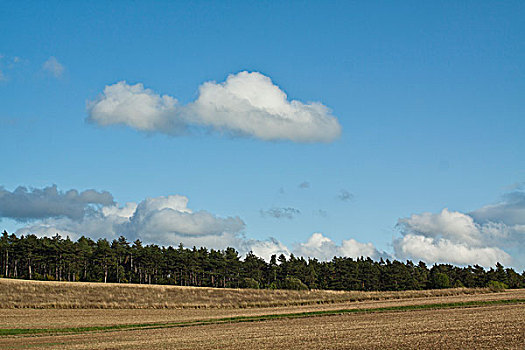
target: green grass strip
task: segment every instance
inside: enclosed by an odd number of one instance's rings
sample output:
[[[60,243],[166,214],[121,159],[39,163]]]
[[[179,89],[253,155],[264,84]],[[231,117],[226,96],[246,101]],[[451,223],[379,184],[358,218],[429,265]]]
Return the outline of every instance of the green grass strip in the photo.
[[[178,322],[158,323],[129,324],[105,326],[78,327],[62,328],[40,329],[0,329],[0,336],[31,335],[47,335],[109,331],[149,329],[184,327],[213,324],[253,322],[289,318],[299,318],[359,313],[374,313],[396,311],[404,311],[434,309],[461,308],[493,305],[512,304],[518,304],[525,303],[525,299],[506,299],[504,300],[479,301],[427,304],[395,306],[375,308],[362,308],[330,310],[302,312],[296,313],[274,314],[251,316],[239,316]]]

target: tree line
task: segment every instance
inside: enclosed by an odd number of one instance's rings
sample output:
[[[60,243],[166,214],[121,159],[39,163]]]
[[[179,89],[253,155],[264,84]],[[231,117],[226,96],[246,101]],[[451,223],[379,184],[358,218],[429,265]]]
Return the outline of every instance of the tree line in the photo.
[[[111,241],[104,239],[93,240],[83,236],[76,241],[58,236],[40,238],[34,235],[18,236],[4,232],[0,238],[0,277],[41,280],[102,282],[149,284],[173,284],[171,285],[241,288],[297,289],[318,289],[380,291],[413,290],[459,287],[483,287],[492,286],[512,288],[525,288],[525,271],[520,274],[511,268],[505,268],[499,263],[487,270],[478,265],[463,267],[440,263],[429,267],[424,262],[414,263],[409,260],[405,262],[380,258],[379,262],[368,258],[335,257],[330,261],[320,261],[316,259],[281,255],[273,255],[269,262],[249,252],[243,259],[233,247],[218,250],[203,248],[186,248],[181,244],[177,247],[163,247],[153,244],[145,245],[139,240],[130,242],[123,236]]]

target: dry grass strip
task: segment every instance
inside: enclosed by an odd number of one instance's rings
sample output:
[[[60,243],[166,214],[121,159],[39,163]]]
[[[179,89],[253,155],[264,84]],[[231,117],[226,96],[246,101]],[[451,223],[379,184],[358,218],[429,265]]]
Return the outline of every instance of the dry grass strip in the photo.
[[[489,289],[481,288],[470,289],[462,288],[437,290],[386,292],[338,291],[316,290],[304,291],[237,289],[125,284],[112,284],[73,282],[28,281],[20,280],[0,279],[0,308],[5,309],[23,308],[44,309],[165,309],[236,308],[257,308],[340,303],[359,301],[422,298],[482,294],[491,293]]]

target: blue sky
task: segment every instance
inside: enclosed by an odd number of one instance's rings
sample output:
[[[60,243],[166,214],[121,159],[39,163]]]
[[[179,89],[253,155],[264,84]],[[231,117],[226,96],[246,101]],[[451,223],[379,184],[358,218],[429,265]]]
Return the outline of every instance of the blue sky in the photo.
[[[257,253],[284,252],[327,258],[334,255],[392,256],[396,258],[490,266],[498,259],[523,270],[525,235],[525,118],[525,6],[522,1],[405,2],[131,2],[4,2],[0,4],[0,143],[1,225],[10,232],[48,234],[52,231],[111,238],[120,234],[162,244],[235,245],[240,251],[252,249]],[[205,81],[218,91],[230,75],[260,97],[259,87],[281,89],[290,100],[302,102],[300,112],[309,113],[309,102],[318,102],[331,109],[316,115],[339,126],[322,129],[323,121],[311,125],[291,123],[285,131],[268,122],[273,114],[250,109],[266,129],[252,123],[243,129],[232,126],[245,120],[244,112],[228,107],[222,118],[232,118],[219,128],[218,115],[196,111]],[[116,99],[122,110],[142,110],[124,96],[155,98],[165,95],[178,100],[178,107],[164,112],[130,114],[113,112],[99,114],[97,107],[110,100],[104,89],[125,81]],[[83,202],[86,218],[69,217],[67,212],[45,210],[71,190],[108,191],[114,202]],[[132,227],[108,223],[102,207],[122,207],[127,201],[137,204],[151,217],[166,219]],[[180,133],[163,122],[182,118],[188,129]],[[163,120],[146,130],[137,121],[149,123],[155,115]],[[91,223],[94,217],[104,217],[105,226]],[[164,197],[173,199],[167,204],[151,204]],[[56,192],[37,192],[56,184]],[[312,131],[297,136],[302,126]],[[142,90],[129,93],[140,82]],[[227,219],[240,219],[241,227]],[[212,103],[224,103],[218,96]],[[197,226],[189,228],[185,219]]]

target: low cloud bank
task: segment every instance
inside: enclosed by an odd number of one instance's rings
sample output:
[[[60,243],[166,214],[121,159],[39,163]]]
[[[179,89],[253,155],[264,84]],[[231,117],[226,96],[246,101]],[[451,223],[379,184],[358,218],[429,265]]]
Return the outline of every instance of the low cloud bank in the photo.
[[[334,256],[369,256],[375,259],[381,255],[371,243],[363,244],[352,239],[343,241],[340,246],[321,234],[316,232],[304,243],[298,244],[294,249],[290,249],[275,238],[260,240],[246,238],[244,231],[246,226],[243,220],[237,216],[222,217],[203,210],[195,211],[188,207],[189,200],[186,196],[174,195],[147,198],[138,203],[132,202],[121,205],[113,201],[113,197],[109,192],[90,190],[80,192],[76,190],[59,191],[55,185],[41,189],[27,189],[21,186],[12,192],[1,189],[0,194],[0,217],[7,217],[29,222],[27,225],[17,230],[16,235],[36,234],[40,236],[52,236],[57,233],[75,240],[84,235],[95,239],[102,238],[114,239],[122,235],[133,241],[139,239],[147,243],[177,246],[180,242],[189,247],[193,246],[220,249],[233,247],[243,254],[250,251],[268,261],[273,254],[294,255],[329,260]],[[300,213],[296,208],[280,208],[284,210],[270,211],[270,215],[277,213],[277,217],[286,217]]]
[[[244,230],[245,224],[239,217],[221,217],[203,210],[199,211],[194,211],[187,207],[188,198],[180,195],[172,195],[153,198],[148,198],[138,203],[131,202],[121,206],[116,204],[102,207],[86,212],[82,217],[50,217],[17,230],[17,234],[39,233],[45,235],[52,235],[56,233],[76,239],[81,235],[85,235],[95,238],[105,237],[111,239],[124,235],[130,240],[140,239],[144,241],[164,245],[177,245],[181,242],[188,246],[205,246],[218,249],[228,246],[238,247],[242,240],[240,233]]]
[[[137,203],[131,202],[121,205],[114,202],[113,197],[109,192],[92,190],[80,191],[76,190],[60,191],[54,185],[40,189],[20,187],[11,192],[0,187],[0,218],[9,218],[27,224],[16,231],[17,235],[37,234],[51,236],[57,233],[75,239],[85,235],[95,239],[100,238],[114,239],[122,234],[131,240],[139,239],[147,243],[177,246],[180,242],[185,245],[218,249],[233,247],[243,254],[251,251],[268,261],[272,254],[283,254],[330,260],[334,257],[357,257],[410,259],[416,261],[422,260],[428,263],[450,263],[460,265],[479,265],[490,267],[499,262],[507,266],[524,266],[525,238],[525,193],[518,191],[505,195],[500,202],[466,213],[444,209],[440,212],[416,214],[400,219],[397,226],[402,236],[393,240],[394,256],[379,250],[371,243],[363,243],[349,238],[338,244],[322,233],[315,232],[304,242],[297,243],[291,249],[275,238],[263,240],[250,239],[245,236],[246,223],[238,216],[222,216],[203,210],[193,210],[188,206],[189,200],[186,196],[172,195],[147,198]],[[291,218],[300,212],[296,208],[275,208],[264,213],[279,218]]]

